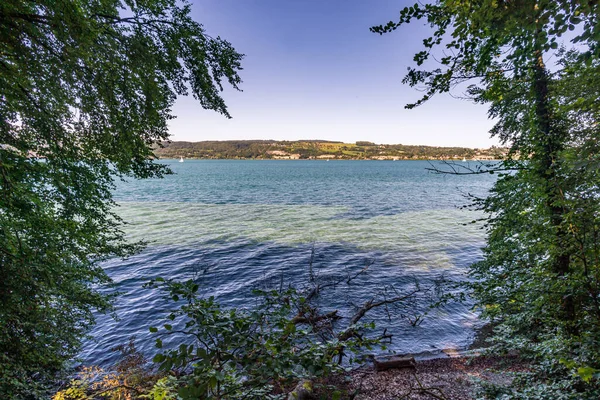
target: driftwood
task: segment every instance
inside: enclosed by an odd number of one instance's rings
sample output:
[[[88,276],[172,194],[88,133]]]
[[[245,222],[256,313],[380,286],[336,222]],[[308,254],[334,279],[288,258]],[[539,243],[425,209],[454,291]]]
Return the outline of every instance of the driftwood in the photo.
[[[383,371],[391,369],[408,368],[416,368],[416,362],[414,357],[410,356],[391,356],[393,357],[379,358],[381,359],[373,358],[373,362],[374,366],[377,371]]]

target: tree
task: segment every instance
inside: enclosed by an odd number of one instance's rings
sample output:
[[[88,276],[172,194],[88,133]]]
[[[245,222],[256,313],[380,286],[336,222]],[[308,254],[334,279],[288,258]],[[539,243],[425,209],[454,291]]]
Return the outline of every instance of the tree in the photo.
[[[33,395],[64,368],[65,362],[77,354],[83,336],[93,322],[93,311],[109,312],[112,299],[99,289],[111,281],[99,265],[103,259],[130,255],[142,245],[127,243],[120,228],[123,222],[113,211],[112,191],[114,179],[157,177],[169,173],[168,167],[153,162],[153,146],[168,138],[167,122],[173,117],[171,108],[177,95],[193,94],[202,107],[231,117],[220,94],[223,79],[237,90],[242,56],[225,40],[208,36],[201,25],[191,19],[189,4],[171,0],[36,1],[8,0],[0,3],[0,267],[0,397],[19,398]]]
[[[556,153],[555,175],[550,182],[536,169],[534,162],[527,162],[521,171],[501,178],[488,199],[481,203],[491,216],[486,259],[472,267],[472,275],[479,280],[473,287],[486,317],[499,322],[496,332],[501,343],[536,359],[539,382],[534,388],[522,382],[521,390],[514,393],[514,398],[537,398],[542,392],[549,398],[568,393],[573,398],[597,398],[600,392],[597,377],[599,366],[600,310],[598,306],[600,282],[598,219],[599,211],[597,154],[598,126],[597,106],[590,106],[600,93],[598,62],[582,63],[576,53],[563,54],[559,71],[551,79],[549,87],[555,110],[555,123],[560,123],[566,133],[562,151]],[[560,191],[552,206],[561,209],[557,214],[548,204],[548,184],[554,184]],[[568,255],[566,274],[556,270],[554,261],[557,255]],[[552,225],[558,213],[561,217],[557,224]]]
[[[416,19],[426,18],[433,28],[433,35],[423,41],[425,49],[413,58],[419,67],[438,55],[441,66],[432,70],[410,69],[403,82],[413,85],[425,85],[425,96],[407,108],[418,106],[436,94],[449,91],[457,85],[472,79],[478,80],[466,92],[476,101],[490,105],[489,114],[498,121],[491,133],[511,148],[511,158],[494,169],[514,171],[501,175],[489,197],[477,203],[490,215],[487,223],[488,237],[484,260],[472,267],[474,294],[486,317],[503,323],[496,330],[504,344],[535,356],[547,382],[515,393],[515,398],[526,398],[559,389],[577,398],[597,396],[598,382],[592,378],[599,368],[598,339],[600,320],[597,310],[600,266],[597,260],[598,192],[597,168],[591,161],[597,159],[595,143],[598,135],[597,107],[589,105],[597,102],[600,25],[598,21],[599,5],[592,1],[487,1],[475,2],[450,0],[404,8],[398,21],[371,29],[384,34]],[[565,52],[558,49],[564,33],[575,29],[580,28],[570,41],[578,46],[577,51]],[[553,51],[559,63],[549,69],[544,60]],[[579,380],[569,378],[574,370]]]

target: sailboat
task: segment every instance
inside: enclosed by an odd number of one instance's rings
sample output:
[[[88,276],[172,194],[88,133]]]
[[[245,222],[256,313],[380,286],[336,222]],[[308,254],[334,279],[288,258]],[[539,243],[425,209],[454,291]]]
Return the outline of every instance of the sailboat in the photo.
[[[183,156],[182,158],[181,156],[179,162],[182,163],[184,162]]]
[[[465,157],[464,156],[462,162],[466,162],[467,161]]]

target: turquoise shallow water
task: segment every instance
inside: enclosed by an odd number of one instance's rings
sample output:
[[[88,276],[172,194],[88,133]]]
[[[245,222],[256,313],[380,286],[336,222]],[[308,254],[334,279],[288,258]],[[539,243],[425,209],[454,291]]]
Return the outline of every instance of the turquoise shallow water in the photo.
[[[168,160],[175,174],[162,179],[120,182],[115,193],[119,214],[130,224],[125,228],[131,240],[145,240],[150,244],[143,252],[127,260],[110,260],[104,266],[122,294],[117,303],[118,321],[102,315],[92,333],[94,339],[87,342],[81,355],[86,362],[103,364],[115,358],[109,349],[135,335],[140,348],[149,353],[152,346],[147,327],[159,320],[168,306],[157,292],[141,288],[144,282],[156,276],[187,279],[199,271],[205,272],[200,282],[205,292],[234,307],[247,306],[251,289],[285,282],[297,285],[306,285],[311,255],[314,249],[313,265],[322,280],[330,279],[372,264],[367,274],[350,287],[324,294],[320,299],[324,309],[337,308],[348,317],[354,306],[393,284],[397,290],[409,290],[416,279],[424,286],[443,276],[452,280],[464,279],[467,266],[480,258],[484,235],[481,225],[467,223],[481,216],[475,212],[458,209],[469,202],[465,194],[484,196],[494,182],[494,175],[459,176],[434,174],[427,171],[433,164],[423,161],[289,161],[188,160],[183,163]],[[435,310],[417,328],[410,325],[405,311],[375,312],[369,317],[394,335],[391,350],[401,352],[418,352],[451,347],[464,347],[471,343],[477,320],[467,302]],[[425,304],[414,304],[421,311]]]

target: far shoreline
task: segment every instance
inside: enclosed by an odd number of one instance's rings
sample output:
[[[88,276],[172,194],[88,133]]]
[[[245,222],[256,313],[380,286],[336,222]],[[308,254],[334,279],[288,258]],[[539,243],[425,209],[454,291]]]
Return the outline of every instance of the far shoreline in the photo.
[[[370,159],[348,158],[334,158],[318,159],[314,158],[310,159],[268,158],[204,158],[191,157],[187,158],[184,158],[184,162],[191,160],[196,161],[200,160],[207,161],[379,161],[377,162],[386,161],[431,161],[454,162],[460,163],[465,162],[500,162],[504,159],[468,159],[463,161],[462,159],[442,159],[430,158],[408,159]],[[156,158],[157,161],[171,161],[180,162],[178,158]]]

